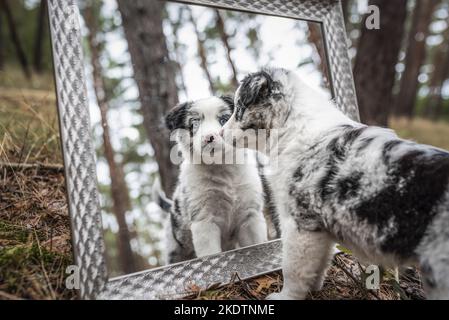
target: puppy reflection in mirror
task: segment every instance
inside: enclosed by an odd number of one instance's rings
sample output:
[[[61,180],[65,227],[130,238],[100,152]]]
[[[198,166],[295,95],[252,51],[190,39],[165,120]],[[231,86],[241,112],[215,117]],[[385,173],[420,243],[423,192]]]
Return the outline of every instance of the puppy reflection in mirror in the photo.
[[[166,117],[166,125],[175,137],[177,144],[182,155],[178,183],[173,196],[173,201],[167,198],[159,191],[156,199],[161,207],[170,212],[166,227],[166,263],[173,263],[241,247],[261,243],[267,240],[267,227],[263,213],[264,199],[262,183],[254,151],[245,152],[244,162],[225,161],[226,150],[220,131],[233,112],[233,97],[223,96],[179,104],[172,109]]]
[[[284,285],[282,291],[270,297],[278,299],[304,299],[309,291],[320,289],[329,263],[334,243],[338,242],[350,249],[358,258],[388,267],[418,263],[421,269],[424,286],[430,299],[449,299],[449,153],[443,150],[401,139],[392,130],[364,125],[351,120],[338,109],[330,99],[310,87],[292,72],[276,68],[269,68],[246,76],[236,93],[234,113],[222,131],[234,130],[233,138],[239,140],[242,133],[250,128],[269,130],[271,136],[278,135],[276,141],[278,153],[269,157],[277,157],[278,166],[270,177],[280,218],[283,241],[283,265]]]

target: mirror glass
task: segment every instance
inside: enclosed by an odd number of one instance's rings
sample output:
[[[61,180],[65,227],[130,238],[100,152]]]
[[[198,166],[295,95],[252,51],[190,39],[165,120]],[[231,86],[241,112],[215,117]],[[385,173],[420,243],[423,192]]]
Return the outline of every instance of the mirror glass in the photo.
[[[110,0],[98,1],[80,0],[79,5],[85,53],[85,67],[88,83],[89,104],[96,158],[98,185],[109,273],[112,277],[161,266],[171,262],[194,258],[188,242],[193,241],[189,224],[172,218],[170,210],[181,210],[194,204],[199,199],[172,202],[179,165],[164,163],[174,143],[169,140],[164,117],[177,103],[233,93],[246,74],[269,65],[293,70],[307,80],[309,84],[330,94],[327,62],[320,24],[280,17],[154,0],[136,1],[134,5],[142,8],[132,8],[134,1],[120,1]],[[228,230],[221,233],[221,238],[234,237],[236,241],[222,240],[221,252],[260,241],[276,238],[275,226],[269,217],[269,206],[265,204],[261,217],[266,217],[266,228],[263,236],[250,239],[235,234],[237,226],[253,222],[237,220],[227,225]],[[219,125],[227,119],[226,102],[202,100],[209,113],[224,113],[206,116],[206,121],[216,121]],[[203,193],[214,192],[204,179],[195,183],[191,181],[178,192],[183,193],[204,188]],[[169,208],[162,209],[158,190],[165,190]],[[207,234],[201,236],[212,243],[216,234],[213,228],[206,228]],[[243,203],[264,196],[250,193],[237,201]],[[187,247],[183,253],[170,253],[175,245]],[[230,197],[228,205],[235,211],[235,198]],[[212,181],[221,169],[211,169]],[[216,210],[221,210],[219,203],[225,196],[218,196]],[[204,200],[199,206],[215,208]],[[173,224],[182,229],[179,233],[173,231]],[[213,249],[202,249],[204,254]]]

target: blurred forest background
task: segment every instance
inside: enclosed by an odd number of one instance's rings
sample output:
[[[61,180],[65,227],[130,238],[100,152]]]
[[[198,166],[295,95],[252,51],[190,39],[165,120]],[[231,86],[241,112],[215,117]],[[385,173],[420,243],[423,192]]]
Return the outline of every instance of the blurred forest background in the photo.
[[[214,93],[232,91],[246,71],[238,67],[239,49],[243,46],[256,60],[261,46],[260,21],[250,15],[211,10],[212,14],[200,18],[197,11],[181,6],[169,8],[159,1],[143,0],[79,0],[93,128],[97,152],[99,185],[103,195],[101,200],[111,275],[117,275],[160,265],[161,246],[155,245],[161,234],[162,219],[151,201],[151,187],[154,177],[160,174],[164,191],[170,196],[178,172],[169,160],[168,134],[161,126],[161,117],[179,101],[191,97],[190,83],[194,82],[184,67],[191,62],[181,32],[187,26],[191,37],[196,39],[195,64],[201,71],[203,91]],[[65,199],[48,25],[45,0],[0,0],[0,297],[72,297],[63,287],[64,267],[71,262],[69,223]],[[403,137],[449,149],[449,0],[343,0],[342,4],[361,117],[364,123],[393,127]],[[327,79],[319,28],[312,24],[299,23],[298,31],[306,35],[299,40],[310,43],[310,58],[298,59],[295,66],[313,74],[322,73],[318,80],[325,87]],[[364,25],[368,3],[380,7],[381,21],[380,30],[367,30]],[[219,59],[226,65],[226,73],[216,64]]]

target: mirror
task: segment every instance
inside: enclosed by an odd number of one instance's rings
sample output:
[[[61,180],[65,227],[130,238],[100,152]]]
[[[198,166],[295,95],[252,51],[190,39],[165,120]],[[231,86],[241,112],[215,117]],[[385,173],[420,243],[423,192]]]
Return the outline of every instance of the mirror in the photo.
[[[327,61],[320,23],[309,22],[286,18],[165,1],[161,10],[147,10],[151,5],[146,6],[137,12],[123,1],[118,3],[114,0],[94,1],[79,1],[83,40],[92,135],[96,152],[96,166],[106,252],[107,267],[110,278],[196,257],[195,252],[186,252],[176,259],[169,254],[177,243],[183,245],[192,240],[189,234],[173,232],[173,224],[177,223],[168,211],[182,209],[194,202],[172,200],[178,182],[179,166],[169,159],[175,145],[166,127],[164,118],[175,104],[233,93],[245,75],[266,66],[282,67],[296,72],[311,85],[331,95]],[[242,221],[237,219],[230,222],[228,236],[221,232],[221,250],[224,251],[276,238],[276,223],[271,219],[269,203],[262,203],[261,216],[265,221],[264,236],[245,241],[233,234]],[[208,114],[205,121],[216,121],[215,125],[227,120],[226,101],[217,100],[201,100]],[[205,180],[199,180],[195,186],[190,182],[177,191],[178,195],[193,189],[204,188],[203,194],[218,186],[203,186]],[[236,201],[249,201],[258,196],[267,199],[264,189],[256,187],[260,195],[249,194],[229,200],[233,209]],[[209,226],[201,231],[208,230],[202,239],[212,243],[216,233]],[[161,208],[162,190],[166,195],[171,209]],[[219,212],[223,196],[218,193],[216,207]],[[157,8],[161,7],[158,0],[146,0]],[[233,193],[238,193],[238,184],[230,183],[231,188],[237,188]],[[202,255],[207,254],[211,248],[202,250]],[[216,167],[212,173],[223,169]],[[208,202],[199,204],[207,207]],[[226,237],[235,239],[227,242]]]

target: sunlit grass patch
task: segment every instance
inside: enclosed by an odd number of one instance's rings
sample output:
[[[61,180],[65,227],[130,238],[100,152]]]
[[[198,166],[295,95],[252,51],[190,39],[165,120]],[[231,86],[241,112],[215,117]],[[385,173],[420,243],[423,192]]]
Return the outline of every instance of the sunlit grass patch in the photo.
[[[11,89],[19,88],[26,89],[34,89],[48,91],[54,91],[54,77],[52,72],[45,72],[40,74],[33,72],[31,78],[29,79],[25,76],[23,72],[19,66],[11,65],[5,65],[1,71],[0,69],[0,87]]]
[[[32,162],[61,163],[62,159],[59,138],[59,130],[55,95],[54,91],[48,91],[29,89],[13,89],[0,87],[0,161],[5,162]]]
[[[446,121],[432,121],[421,118],[408,119],[402,118],[392,118],[390,121],[391,128],[395,130],[400,137],[413,140],[417,142],[431,145],[448,150],[449,150],[449,123]]]

